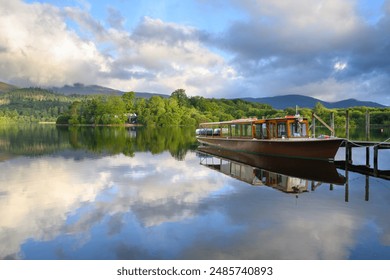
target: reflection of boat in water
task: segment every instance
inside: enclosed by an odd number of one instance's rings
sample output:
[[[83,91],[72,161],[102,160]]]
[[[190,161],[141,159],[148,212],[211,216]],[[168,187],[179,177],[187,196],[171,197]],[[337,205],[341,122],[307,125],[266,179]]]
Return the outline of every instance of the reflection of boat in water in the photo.
[[[337,172],[335,165],[331,162],[297,159],[274,157],[263,157],[247,153],[239,153],[227,150],[222,150],[207,146],[202,146],[197,149],[200,152],[201,164],[215,170],[253,185],[264,185],[272,187],[285,192],[292,192],[294,193],[307,191],[309,186],[309,181],[321,182],[341,185],[345,183],[345,178]]]
[[[309,137],[309,127],[308,120],[297,115],[295,116],[287,116],[283,118],[265,119],[242,119],[222,122],[202,123],[196,131],[198,141],[202,144],[239,152],[246,152],[264,156],[274,156],[305,159],[312,159],[329,161],[334,159],[336,153],[343,139],[331,137],[322,139]]]

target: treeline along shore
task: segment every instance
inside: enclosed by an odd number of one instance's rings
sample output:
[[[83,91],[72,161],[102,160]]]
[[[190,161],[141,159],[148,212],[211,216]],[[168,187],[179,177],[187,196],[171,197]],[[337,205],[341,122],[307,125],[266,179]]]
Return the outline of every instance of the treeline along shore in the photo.
[[[296,111],[295,104],[291,104],[291,107],[283,110],[273,108],[269,105],[237,99],[226,99],[206,98],[199,96],[187,96],[185,89],[177,89],[168,97],[154,96],[147,98],[136,97],[135,92],[128,92],[121,95],[73,95],[67,96],[43,89],[37,88],[27,88],[23,89],[16,89],[0,93],[0,124],[13,123],[54,122],[63,125],[125,125],[132,123],[148,126],[197,126],[200,122],[222,121],[247,117],[282,117],[286,115],[295,115]],[[350,121],[350,127],[364,126],[366,114],[369,111],[371,124],[386,127],[390,127],[390,108],[353,107],[348,109]],[[341,127],[345,126],[347,108],[329,109],[325,107],[319,102],[312,108],[298,108],[299,114],[310,119],[313,113],[326,120],[333,114],[335,127]]]

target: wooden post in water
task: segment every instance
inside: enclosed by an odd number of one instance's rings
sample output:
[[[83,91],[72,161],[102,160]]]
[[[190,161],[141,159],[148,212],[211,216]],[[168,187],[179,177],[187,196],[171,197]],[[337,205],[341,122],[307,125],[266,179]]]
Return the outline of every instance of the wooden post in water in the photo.
[[[365,128],[366,136],[366,141],[369,141],[370,139],[370,114],[368,110],[366,112],[366,124]]]
[[[348,202],[349,200],[349,178],[348,161],[346,157],[345,168],[345,176],[346,180],[345,187],[345,202]],[[348,149],[348,143],[350,142],[346,141],[345,146],[346,152]],[[346,156],[347,158],[347,155]]]
[[[378,174],[378,145],[377,145],[375,146],[374,147],[374,156],[373,160],[374,164],[374,176],[377,176]]]
[[[349,180],[347,176],[346,181],[347,179],[345,186],[345,202],[349,202]]]
[[[349,139],[349,111],[347,108],[346,113],[346,127],[345,125],[346,129],[346,139]]]
[[[366,137],[366,141],[369,141],[370,137],[370,115],[368,109],[366,112],[366,124],[365,129]],[[366,150],[366,166],[368,167],[370,166],[369,162],[370,156],[370,149],[367,145]]]
[[[369,177],[368,175],[364,176],[366,177],[365,180],[365,201],[369,201]]]
[[[348,164],[352,164],[352,145],[349,141],[345,141],[345,155],[346,165]]]

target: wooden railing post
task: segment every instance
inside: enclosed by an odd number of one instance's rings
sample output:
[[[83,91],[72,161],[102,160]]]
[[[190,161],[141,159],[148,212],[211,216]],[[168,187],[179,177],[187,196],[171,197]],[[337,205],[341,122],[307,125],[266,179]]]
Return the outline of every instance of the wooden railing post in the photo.
[[[313,138],[317,137],[315,136],[316,132],[316,118],[314,116],[314,112],[312,115],[312,136]]]
[[[335,119],[334,112],[331,112],[331,128],[332,128],[331,132],[331,136],[335,136],[335,135],[334,126],[335,128],[334,121]]]

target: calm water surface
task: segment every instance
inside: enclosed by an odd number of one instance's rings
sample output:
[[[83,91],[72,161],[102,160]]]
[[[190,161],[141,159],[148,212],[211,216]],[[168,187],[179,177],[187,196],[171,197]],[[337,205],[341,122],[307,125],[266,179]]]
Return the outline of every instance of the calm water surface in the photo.
[[[46,126],[0,127],[0,259],[276,259],[390,259],[390,181],[343,170],[327,165],[307,167],[306,163],[264,159],[255,168],[252,162],[240,162],[232,155],[228,158],[199,153],[192,129],[171,128],[158,130],[119,128],[71,128]],[[388,170],[390,166],[390,149],[379,152],[379,168]],[[353,155],[354,163],[361,164],[365,162],[364,150],[356,150]],[[343,154],[342,148],[336,157],[341,158]]]

